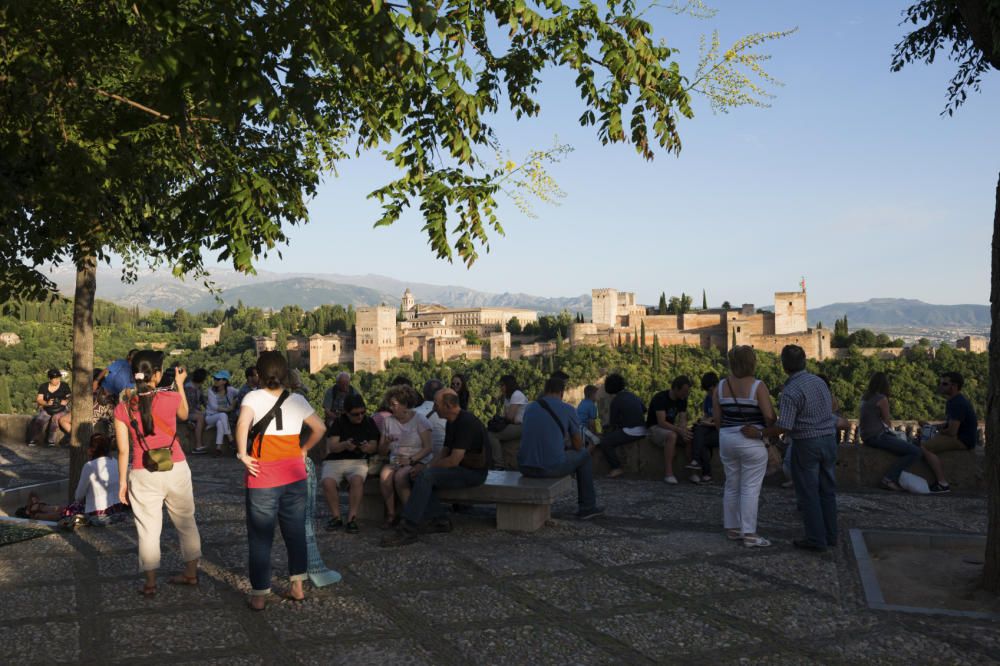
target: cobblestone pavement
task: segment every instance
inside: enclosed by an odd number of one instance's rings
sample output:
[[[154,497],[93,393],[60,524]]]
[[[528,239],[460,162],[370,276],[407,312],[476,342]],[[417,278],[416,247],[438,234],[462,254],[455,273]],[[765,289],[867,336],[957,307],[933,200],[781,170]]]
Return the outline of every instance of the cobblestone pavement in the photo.
[[[837,551],[817,556],[790,547],[800,531],[791,491],[768,487],[762,496],[760,532],[776,542],[770,549],[748,550],[726,540],[720,530],[721,488],[624,480],[598,482],[598,492],[608,514],[589,522],[572,521],[573,496],[556,505],[552,523],[531,536],[496,532],[488,508],[455,516],[454,532],[423,537],[418,544],[399,549],[378,549],[381,530],[367,523],[357,535],[319,531],[319,545],[327,564],[345,574],[343,582],[318,591],[307,587],[306,603],[273,602],[263,614],[246,610],[246,551],[240,471],[233,459],[192,459],[204,557],[199,588],[162,585],[155,599],[138,596],[135,532],[131,523],[53,535],[0,548],[0,663],[75,663],[268,664],[599,664],[608,663],[823,664],[985,664],[1000,663],[1000,633],[995,623],[867,610],[846,538]],[[876,492],[841,496],[842,527],[926,529],[984,533],[985,501],[977,497],[924,497]],[[1,450],[45,471],[65,465],[66,451],[7,446]],[[174,531],[164,529],[164,574],[180,568]],[[280,538],[275,547],[276,575],[285,573]]]

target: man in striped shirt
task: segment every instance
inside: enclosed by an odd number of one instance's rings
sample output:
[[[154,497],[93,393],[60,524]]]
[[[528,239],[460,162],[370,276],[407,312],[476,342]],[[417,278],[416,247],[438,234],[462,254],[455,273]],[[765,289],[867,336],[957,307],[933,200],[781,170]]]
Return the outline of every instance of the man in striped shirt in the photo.
[[[821,552],[836,545],[837,535],[835,463],[837,458],[836,420],[832,412],[832,396],[825,382],[819,377],[806,371],[806,352],[798,345],[787,345],[781,351],[782,366],[788,376],[780,396],[778,421],[760,435],[746,432],[754,428],[745,429],[744,435],[751,437],[785,433],[794,443],[791,459],[792,475],[798,502],[803,516],[806,538],[792,542],[798,548]]]

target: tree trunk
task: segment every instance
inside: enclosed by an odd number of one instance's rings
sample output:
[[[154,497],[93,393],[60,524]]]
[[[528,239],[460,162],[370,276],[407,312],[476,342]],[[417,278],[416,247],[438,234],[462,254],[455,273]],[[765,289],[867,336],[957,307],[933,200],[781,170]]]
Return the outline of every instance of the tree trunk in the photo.
[[[988,498],[988,534],[984,574],[984,588],[996,594],[1000,594],[1000,178],[998,180],[992,244],[991,279],[991,332],[989,348],[989,376],[987,392],[986,437],[985,463]]]
[[[73,501],[73,496],[85,462],[92,430],[94,338],[93,316],[96,288],[96,263],[93,256],[87,256],[78,262],[73,311],[73,336],[72,341],[73,363],[72,386],[72,422],[69,479],[69,501]]]

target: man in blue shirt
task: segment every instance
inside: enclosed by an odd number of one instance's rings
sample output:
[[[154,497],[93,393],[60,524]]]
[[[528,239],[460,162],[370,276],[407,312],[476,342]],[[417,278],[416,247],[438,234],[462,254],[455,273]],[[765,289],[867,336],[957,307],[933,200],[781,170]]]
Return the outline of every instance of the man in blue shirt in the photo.
[[[131,364],[131,360],[133,356],[138,350],[132,348],[128,353],[125,359],[120,359],[116,360],[103,370],[96,380],[98,385],[117,400],[118,397],[122,390],[134,387],[134,379],[132,375]]]
[[[959,372],[948,372],[941,375],[938,387],[940,392],[946,399],[946,422],[931,424],[920,420],[920,425],[935,425],[940,429],[934,436],[921,443],[925,459],[938,481],[930,487],[931,493],[946,493],[950,491],[950,486],[945,478],[939,455],[944,452],[953,450],[962,451],[974,449],[977,442],[978,419],[972,403],[961,392],[964,385],[964,378]]]
[[[564,401],[565,381],[558,377],[551,377],[546,382],[543,396],[526,406],[523,416],[520,448],[518,452],[518,465],[523,476],[537,478],[556,478],[576,473],[578,500],[577,518],[588,519],[601,514],[604,510],[596,505],[596,494],[594,488],[591,456],[584,448],[581,428],[576,410]]]

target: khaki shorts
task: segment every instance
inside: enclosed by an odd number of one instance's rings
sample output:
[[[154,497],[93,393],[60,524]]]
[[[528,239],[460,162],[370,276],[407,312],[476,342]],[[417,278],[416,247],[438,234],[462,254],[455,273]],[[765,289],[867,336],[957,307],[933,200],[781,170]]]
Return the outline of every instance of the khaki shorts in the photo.
[[[921,443],[921,446],[928,451],[936,454],[951,451],[965,451],[969,448],[956,437],[939,433],[927,440]]]
[[[364,480],[368,474],[368,462],[364,459],[343,459],[341,460],[332,460],[323,462],[321,480],[333,479],[337,485],[355,476],[359,476]]]
[[[647,438],[651,444],[659,448],[664,448],[670,431],[657,425],[648,426],[647,434]]]

